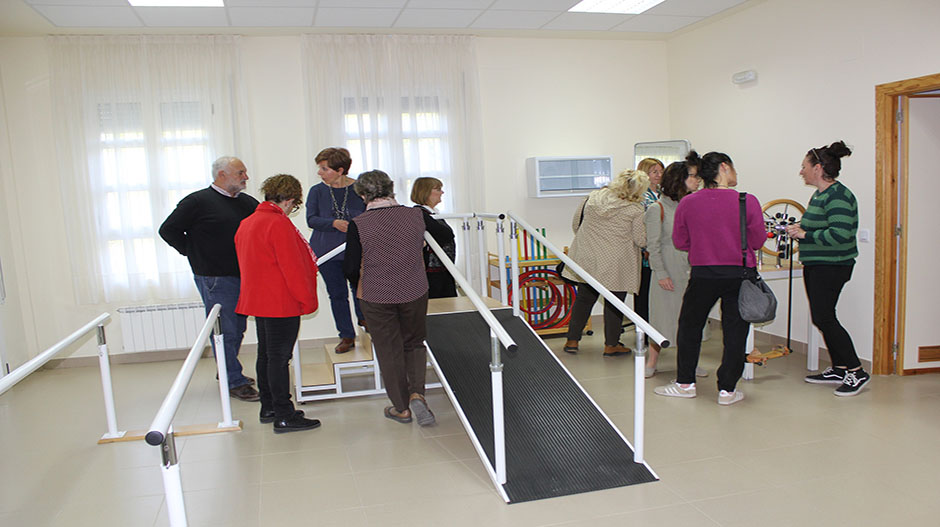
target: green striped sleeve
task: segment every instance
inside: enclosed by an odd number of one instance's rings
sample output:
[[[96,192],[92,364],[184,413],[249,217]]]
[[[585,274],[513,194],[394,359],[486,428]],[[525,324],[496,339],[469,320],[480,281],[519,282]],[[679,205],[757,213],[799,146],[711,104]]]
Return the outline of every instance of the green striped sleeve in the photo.
[[[807,263],[851,263],[858,256],[856,241],[858,225],[858,206],[856,198],[849,189],[837,181],[823,192],[815,192],[801,220],[801,226],[806,232],[806,238],[800,241],[800,261]]]

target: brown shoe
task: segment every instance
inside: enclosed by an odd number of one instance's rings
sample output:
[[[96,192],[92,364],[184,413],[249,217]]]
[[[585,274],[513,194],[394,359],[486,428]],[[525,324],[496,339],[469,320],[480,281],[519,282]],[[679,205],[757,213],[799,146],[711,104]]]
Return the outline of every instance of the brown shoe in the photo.
[[[355,347],[355,340],[352,338],[342,338],[339,344],[334,349],[335,353],[340,354],[348,352]]]
[[[361,327],[362,327],[365,332],[369,332],[368,326],[366,321],[363,319],[357,320],[357,324]]]
[[[579,341],[575,340],[567,340],[563,348],[564,352],[572,354],[577,354],[579,349]]]
[[[258,391],[249,384],[243,385],[230,389],[230,395],[240,400],[250,402],[255,402],[260,400],[260,395]]]
[[[622,343],[618,343],[617,345],[613,346],[606,346],[605,344],[605,349],[603,355],[607,357],[612,357],[626,355],[631,353],[633,351],[629,348],[625,347]]]

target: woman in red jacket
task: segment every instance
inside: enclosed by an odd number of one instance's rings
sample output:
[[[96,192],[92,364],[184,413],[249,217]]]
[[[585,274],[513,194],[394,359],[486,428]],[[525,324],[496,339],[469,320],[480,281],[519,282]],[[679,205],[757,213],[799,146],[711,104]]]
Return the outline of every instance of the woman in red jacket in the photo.
[[[300,316],[317,310],[317,267],[310,247],[288,217],[302,205],[302,187],[299,181],[290,175],[280,174],[264,180],[260,189],[266,200],[257,206],[254,213],[242,221],[235,236],[235,244],[241,276],[241,287],[236,313],[255,316],[258,342],[256,370],[261,401],[260,422],[273,422],[274,432],[279,433],[312,429],[321,425],[318,420],[305,418],[304,413],[295,409],[291,401],[288,363],[299,332]]]

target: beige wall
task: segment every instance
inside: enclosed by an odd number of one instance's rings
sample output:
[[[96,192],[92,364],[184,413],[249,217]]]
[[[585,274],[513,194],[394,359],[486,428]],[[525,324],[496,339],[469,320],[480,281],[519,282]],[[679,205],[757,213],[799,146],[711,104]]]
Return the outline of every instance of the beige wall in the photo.
[[[544,155],[615,155],[615,166],[622,169],[632,163],[632,146],[636,141],[668,138],[665,44],[660,42],[633,42],[486,38],[478,40],[486,167],[478,182],[486,188],[486,210],[517,210],[537,225],[547,227],[550,236],[562,245],[570,242],[570,217],[577,199],[532,199],[526,198],[525,157]],[[16,256],[10,264],[5,257],[11,301],[1,313],[5,324],[25,329],[13,340],[24,343],[22,359],[36,354],[105,310],[116,317],[107,327],[113,353],[120,353],[120,326],[115,305],[77,306],[72,292],[54,159],[48,80],[48,55],[42,38],[0,38],[0,69],[3,73],[4,99],[9,114],[12,166],[3,176],[14,188],[4,193],[9,205],[2,219],[12,234],[12,241],[0,236],[0,248]],[[299,37],[244,37],[243,62],[250,117],[252,151],[244,153],[251,178],[248,191],[253,192],[264,178],[282,171],[296,175],[306,187],[319,181],[307,156]],[[336,334],[327,308],[303,320],[302,338],[332,337]],[[71,356],[93,355],[96,349],[90,340]],[[26,195],[51,196],[41,203],[11,198]],[[302,213],[293,218],[303,233],[308,233]],[[327,307],[328,297],[321,285],[320,304]],[[249,326],[245,342],[254,342],[254,329]],[[642,82],[637,79],[636,71],[645,71]]]
[[[0,306],[0,363],[1,375],[6,372],[6,367],[9,363],[11,369],[16,365],[25,361],[28,357],[25,344],[26,340],[23,321],[23,305],[17,293],[18,275],[14,259],[15,252],[9,218],[7,214],[0,214],[0,266],[2,266],[2,277],[6,292],[6,299]],[[3,81],[3,69],[0,67],[0,195],[6,209],[16,207],[15,190],[11,167],[11,155],[8,120],[6,114]]]
[[[572,239],[571,218],[580,198],[528,198],[525,158],[537,156],[613,155],[615,171],[633,167],[633,145],[638,141],[669,139],[669,109],[665,87],[667,82],[666,47],[663,42],[483,38],[479,40],[478,50],[484,137],[486,208],[492,212],[512,210],[537,227],[545,227],[550,240],[559,245],[569,245]]]
[[[577,198],[528,199],[524,159],[549,155],[613,155],[616,169],[631,166],[634,142],[684,137],[700,150],[723,149],[735,159],[743,189],[765,201],[783,196],[805,203],[811,193],[796,176],[800,159],[806,149],[842,138],[855,147],[855,156],[845,160],[844,181],[860,198],[862,228],[873,228],[874,190],[874,84],[940,71],[940,59],[922,50],[940,48],[940,40],[931,21],[940,18],[940,4],[926,0],[892,4],[890,18],[875,10],[883,5],[873,0],[812,2],[801,0],[769,0],[663,42],[602,40],[478,38],[485,170],[477,176],[484,187],[487,211],[515,210],[535,225],[548,228],[549,237],[561,246],[571,242],[570,221]],[[1,170],[5,206],[0,223],[0,246],[11,299],[0,311],[6,337],[25,357],[34,355],[102,311],[115,311],[116,305],[77,306],[72,293],[52,142],[47,53],[42,38],[0,38],[0,71],[9,132],[9,158]],[[247,153],[253,189],[264,177],[279,172],[293,173],[308,186],[317,180],[307,157],[299,36],[245,37],[243,61],[251,123],[252,151]],[[863,357],[871,358],[873,244],[862,244],[855,277],[845,291],[840,312]],[[334,332],[329,315],[322,310],[303,323],[303,338],[330,337]],[[737,88],[729,83],[732,72],[755,68],[761,76],[755,85]],[[795,294],[795,337],[800,340],[807,316],[799,282]],[[119,323],[110,324],[111,342],[120,342]],[[779,335],[785,331],[782,319],[769,328]],[[93,346],[86,344],[77,354],[93,355]],[[783,299],[786,292],[779,283],[774,287]],[[307,233],[302,215],[294,220]],[[321,287],[320,300],[329,301]],[[246,341],[254,341],[252,327]]]
[[[897,2],[889,5],[872,0],[769,0],[697,30],[671,39],[668,44],[671,129],[675,136],[690,139],[699,151],[722,150],[735,160],[741,189],[755,194],[762,201],[787,197],[806,204],[813,189],[803,186],[798,175],[800,161],[808,149],[842,139],[855,148],[853,156],[843,160],[842,181],[856,193],[860,208],[860,227],[874,230],[874,85],[939,72],[940,56],[924,50],[940,50],[940,36],[933,27],[940,16],[940,3],[929,0]],[[872,359],[874,244],[859,244],[860,254],[852,280],[846,287],[839,305],[839,316],[855,341],[860,357]],[[797,339],[804,332],[806,312],[801,283],[796,283],[794,305]],[[752,86],[734,87],[730,81],[732,73],[748,69],[757,70],[760,79]],[[769,327],[775,334],[785,334],[784,318]],[[779,297],[785,299],[785,287],[774,285]]]

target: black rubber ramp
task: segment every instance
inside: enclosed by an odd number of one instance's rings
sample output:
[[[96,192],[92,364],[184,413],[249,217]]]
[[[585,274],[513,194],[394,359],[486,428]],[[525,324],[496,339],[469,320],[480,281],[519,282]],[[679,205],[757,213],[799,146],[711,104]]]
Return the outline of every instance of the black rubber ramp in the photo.
[[[506,441],[507,482],[504,487],[511,503],[535,500],[655,481],[656,477],[646,466],[633,461],[633,451],[526,324],[506,308],[493,312],[520,347],[515,353],[502,352]],[[427,344],[492,465],[494,458],[490,364],[491,348],[488,326],[477,312],[429,315]]]

